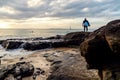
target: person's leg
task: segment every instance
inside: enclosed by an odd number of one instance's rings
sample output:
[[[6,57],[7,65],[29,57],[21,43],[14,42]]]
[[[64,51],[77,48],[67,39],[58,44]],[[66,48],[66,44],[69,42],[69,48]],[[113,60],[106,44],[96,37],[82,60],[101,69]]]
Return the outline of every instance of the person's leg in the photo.
[[[88,27],[86,27],[86,32],[88,32]]]
[[[84,33],[85,31],[85,25],[84,27]]]

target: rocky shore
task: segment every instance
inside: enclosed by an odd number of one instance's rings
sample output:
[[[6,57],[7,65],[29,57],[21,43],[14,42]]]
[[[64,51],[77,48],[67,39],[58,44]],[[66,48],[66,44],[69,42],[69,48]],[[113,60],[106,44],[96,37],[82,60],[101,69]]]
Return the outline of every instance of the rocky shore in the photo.
[[[0,43],[2,45],[4,49],[9,51],[10,50],[22,48],[24,50],[31,51],[35,51],[34,53],[26,55],[15,57],[11,59],[7,59],[3,58],[5,56],[1,56],[4,65],[1,65],[0,74],[0,80],[119,80],[120,78],[120,67],[119,69],[120,63],[120,34],[119,36],[120,30],[120,20],[116,20],[110,22],[106,25],[98,29],[93,32],[75,32],[69,33],[63,36],[59,35],[47,38],[37,38],[17,39],[13,39],[1,40]]]
[[[98,73],[101,79],[102,80],[120,80],[120,67],[119,69],[120,65],[120,33],[119,35],[120,31],[120,20],[114,20],[116,21],[112,21],[108,23],[108,24],[93,32],[86,38],[84,42],[81,43],[80,48],[82,56],[84,56],[88,64],[88,68],[91,69],[98,69],[99,71],[99,73]]]
[[[98,74],[96,73],[99,71],[95,70],[87,70],[86,64],[87,66],[87,64],[85,60],[80,54],[79,47],[73,48],[69,48],[63,47],[61,48],[54,48],[37,51],[34,52],[34,53],[21,57],[22,56],[15,58],[15,57],[11,59],[2,59],[2,64],[7,64],[8,67],[3,66],[1,69],[0,76],[0,80],[32,80],[82,80],[98,80],[99,78]],[[23,73],[16,76],[11,72],[15,71],[13,72]],[[30,69],[32,68],[28,67],[30,65],[26,65],[29,63],[32,66],[35,68],[31,71]],[[15,68],[13,69],[9,68],[9,65],[14,65]],[[18,63],[24,63],[22,67],[22,65],[17,66]],[[27,70],[28,71],[24,74],[21,70],[23,71]],[[3,73],[5,67],[6,72],[5,75]],[[32,72],[32,75],[27,75],[25,74],[30,74],[30,72]],[[20,78],[20,79],[17,78],[21,77]],[[27,76],[22,76],[25,75]],[[19,70],[20,68],[20,72]],[[33,71],[34,69],[34,73]],[[4,79],[3,78],[4,76]]]
[[[16,57],[11,58],[13,59],[7,59],[3,58],[1,63],[5,65],[1,67],[0,78],[0,80],[2,79],[5,80],[9,79],[22,80],[43,80],[61,80],[61,75],[63,74],[62,72],[58,73],[56,73],[60,71],[58,70],[62,70],[69,73],[66,73],[62,76],[62,80],[66,80],[66,78],[69,78],[69,80],[70,80],[70,77],[69,75],[73,75],[71,74],[71,70],[72,68],[75,73],[74,74],[76,75],[71,76],[71,80],[75,80],[73,79],[77,77],[75,76],[82,76],[77,78],[80,79],[86,79],[91,78],[91,80],[94,79],[98,79],[98,75],[96,78],[97,72],[98,71],[92,71],[87,70],[86,65],[86,63],[84,59],[80,54],[79,47],[80,43],[84,41],[85,37],[86,37],[91,33],[89,32],[72,32],[74,33],[69,33],[63,36],[58,35],[54,37],[44,38],[37,38],[19,39],[9,39],[0,41],[0,43],[3,47],[4,49],[8,51],[10,50],[22,48],[22,49],[35,52],[31,54],[21,56],[16,58]],[[27,66],[26,62],[33,66],[32,75],[22,76],[28,74],[32,71],[28,71],[24,74],[24,73],[20,71],[22,70],[22,66],[17,67],[19,66],[15,65],[19,63],[23,63],[24,66],[26,70],[29,70],[30,67],[25,67],[25,66]],[[15,72],[19,72],[19,75],[17,76],[16,77],[14,73],[13,75],[13,71]],[[11,68],[9,71],[9,65],[14,65],[14,68]],[[84,71],[84,73],[75,72],[76,71],[77,71],[80,70]],[[75,65],[75,67],[74,66],[69,68],[70,65]],[[4,67],[6,71],[4,74]],[[58,76],[55,74],[59,74]],[[95,76],[94,78],[91,76]],[[77,62],[82,61],[79,63]],[[38,51],[39,49],[41,51]],[[79,67],[80,65],[81,67],[81,68]],[[68,68],[68,70],[65,69]],[[86,77],[83,76],[86,75]],[[38,50],[36,51],[34,50]],[[4,57],[3,55],[2,57]],[[66,75],[68,74],[68,76]],[[80,57],[82,58],[79,58]],[[75,71],[74,70],[75,68]]]
[[[43,37],[37,38],[33,38],[19,39],[13,39],[1,40],[0,43],[6,50],[8,50],[22,48],[25,50],[30,50],[34,51],[32,50],[37,50],[49,48],[65,47],[72,46],[79,46],[82,41],[84,41],[85,37],[89,35],[88,34],[91,32],[85,32],[87,33],[83,32],[72,32],[74,33],[69,33],[63,36],[62,35],[52,36],[54,37],[42,38]]]

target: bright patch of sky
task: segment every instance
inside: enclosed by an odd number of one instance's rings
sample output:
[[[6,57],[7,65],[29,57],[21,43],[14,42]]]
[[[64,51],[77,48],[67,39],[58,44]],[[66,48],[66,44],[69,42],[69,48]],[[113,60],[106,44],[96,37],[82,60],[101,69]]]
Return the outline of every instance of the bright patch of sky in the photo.
[[[0,0],[0,28],[39,28],[41,29],[46,28],[44,29],[53,28],[67,28],[70,26],[73,28],[77,29],[81,29],[82,27],[81,25],[84,18],[86,17],[89,21],[91,23],[91,27],[89,28],[97,28],[101,26],[106,25],[109,21],[120,18],[120,8],[119,10],[120,4],[119,6],[120,1],[118,0]]]

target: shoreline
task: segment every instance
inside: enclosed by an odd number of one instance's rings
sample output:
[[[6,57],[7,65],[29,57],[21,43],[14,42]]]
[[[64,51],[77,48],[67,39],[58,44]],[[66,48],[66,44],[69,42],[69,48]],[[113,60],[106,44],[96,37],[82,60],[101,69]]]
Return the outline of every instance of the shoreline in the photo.
[[[23,38],[19,39],[11,39],[1,40],[0,43],[4,49],[5,48],[6,50],[10,50],[22,48],[25,50],[31,51],[35,50],[39,50],[49,48],[65,47],[72,46],[79,46],[81,42],[83,42],[85,38],[86,37],[91,33],[89,32],[71,32],[73,33],[69,33],[63,36],[64,35],[58,35],[45,38],[40,37],[36,38],[31,38],[21,39]]]
[[[40,37],[39,38],[31,39],[10,39],[2,41],[0,41],[0,42],[3,47],[4,51],[13,52],[13,54],[14,54],[18,53],[18,55],[15,55],[15,56],[11,54],[12,56],[9,55],[8,54],[8,59],[6,54],[6,59],[3,54],[3,56],[0,57],[4,57],[2,59],[2,63],[4,67],[6,67],[10,65],[10,64],[13,65],[15,64],[17,67],[17,64],[23,63],[25,63],[20,65],[24,65],[30,64],[34,66],[34,70],[33,74],[28,77],[22,77],[22,75],[20,75],[16,77],[13,76],[12,78],[16,78],[21,77],[22,79],[23,80],[33,80],[33,76],[35,75],[36,80],[51,80],[52,76],[60,72],[56,73],[58,69],[64,70],[65,67],[68,67],[70,70],[65,72],[64,71],[62,72],[67,74],[65,74],[71,75],[71,69],[71,68],[75,68],[73,69],[73,73],[75,69],[75,74],[77,75],[72,75],[73,76],[78,76],[79,74],[79,77],[83,78],[84,75],[86,75],[85,79],[90,78],[90,79],[94,78],[92,77],[93,75],[95,79],[98,79],[97,71],[95,70],[87,70],[86,65],[87,67],[87,64],[85,60],[80,54],[79,46],[90,33],[91,32],[72,32],[74,33],[69,33],[63,36],[58,35],[53,37],[54,36],[46,38],[45,39]],[[83,74],[82,72],[80,73],[76,72],[76,71],[80,70],[83,70],[84,72]],[[17,52],[21,52],[24,54],[20,54]],[[5,69],[8,71],[9,68],[7,68]],[[69,66],[73,65],[73,67],[69,67]],[[7,78],[11,78],[9,75]],[[58,76],[56,75],[55,79]],[[78,67],[79,66],[77,65],[81,66],[82,67]],[[18,67],[21,68],[20,66]],[[28,69],[30,68],[29,66]],[[78,66],[76,67],[74,66]],[[3,67],[2,69],[4,69]],[[38,73],[39,71],[39,75]],[[25,75],[24,73],[23,75]],[[28,72],[29,74],[29,71]]]
[[[56,58],[54,57],[58,55],[59,56],[67,56],[71,54],[72,55],[80,54],[79,53],[79,48],[70,48],[62,47],[60,48],[54,48],[42,50],[38,50],[33,52],[33,53],[25,55],[20,56],[20,55],[16,57],[14,56],[10,59],[2,59],[2,66],[3,64],[7,66],[7,65],[14,64],[18,62],[22,62],[26,61],[24,62],[29,62],[34,66],[35,70],[34,73],[36,70],[36,68],[39,68],[45,71],[45,73],[46,74],[42,75],[37,76],[36,80],[47,80],[47,79],[50,75],[52,72],[51,66],[52,67],[53,67],[52,63],[55,61],[49,61],[53,59],[53,60],[58,61],[56,60],[61,58],[60,57],[56,57]],[[30,79],[28,80],[33,80],[32,77],[33,76],[27,77],[26,77],[21,80],[26,80]],[[46,58],[45,55],[52,55],[52,57],[49,57],[49,59]],[[60,60],[62,61],[66,60],[64,59],[64,58]]]

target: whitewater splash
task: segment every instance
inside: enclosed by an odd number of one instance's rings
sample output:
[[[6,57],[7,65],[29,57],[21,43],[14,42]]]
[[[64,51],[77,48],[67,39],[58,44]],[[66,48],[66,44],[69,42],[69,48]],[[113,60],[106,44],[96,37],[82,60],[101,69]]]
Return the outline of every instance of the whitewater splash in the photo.
[[[2,57],[4,59],[12,59],[14,57],[15,58],[20,57],[31,54],[32,53],[36,51],[28,51],[21,48],[19,49],[9,50],[5,50],[5,48],[3,48],[0,44],[0,57]]]

